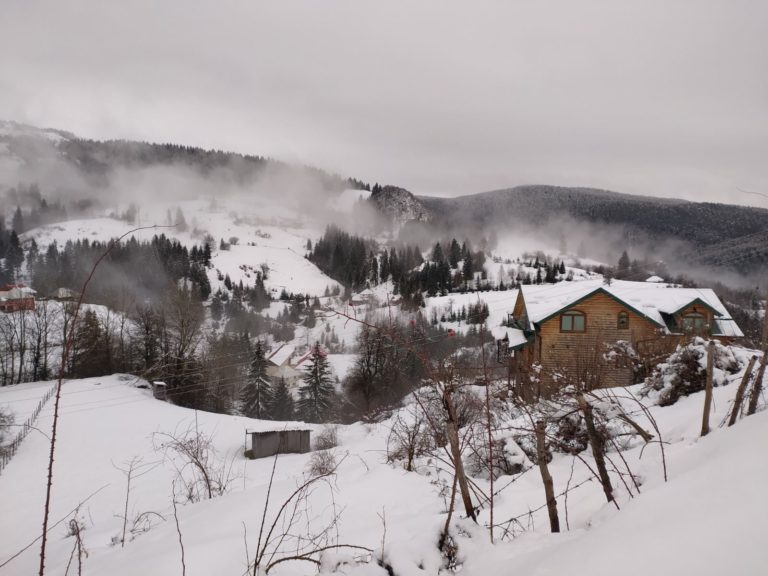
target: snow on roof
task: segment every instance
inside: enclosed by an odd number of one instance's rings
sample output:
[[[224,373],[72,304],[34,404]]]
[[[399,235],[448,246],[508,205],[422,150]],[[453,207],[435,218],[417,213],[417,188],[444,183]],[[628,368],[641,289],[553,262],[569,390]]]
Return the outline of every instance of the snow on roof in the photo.
[[[664,282],[664,279],[656,275],[653,275],[646,279],[645,282],[653,283],[657,283]]]
[[[5,286],[6,290],[0,290],[0,300],[13,300],[33,297],[36,291],[22,285],[17,285],[15,286]]]
[[[295,351],[294,346],[287,344],[283,344],[274,352],[267,359],[276,365],[280,366],[287,363],[293,355]]]
[[[609,285],[604,284],[602,280],[587,280],[576,282],[563,282],[552,285],[526,285],[521,288],[527,311],[529,322],[538,323],[547,319],[558,312],[573,305],[582,299],[601,290],[613,296],[667,331],[666,323],[662,315],[671,315],[692,304],[699,302],[713,309],[721,329],[730,332],[726,335],[741,337],[743,334],[713,290],[704,288],[680,288],[661,283],[635,282],[615,280]]]
[[[528,340],[523,331],[515,328],[510,328],[502,326],[498,326],[491,329],[491,332],[495,340],[501,340],[508,339],[507,346],[511,349],[527,344]]]

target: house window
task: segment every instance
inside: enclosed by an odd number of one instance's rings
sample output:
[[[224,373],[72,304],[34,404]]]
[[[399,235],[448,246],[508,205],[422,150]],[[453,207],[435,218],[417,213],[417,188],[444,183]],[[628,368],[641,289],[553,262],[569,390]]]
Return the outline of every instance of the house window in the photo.
[[[560,327],[562,332],[584,332],[586,323],[584,313],[576,311],[568,311],[561,315],[561,320]]]
[[[626,311],[622,311],[618,313],[617,320],[617,329],[624,330],[629,328],[629,316]]]
[[[683,327],[684,331],[689,332],[699,333],[704,331],[706,326],[706,320],[705,316],[699,313],[692,312],[684,315],[683,318]]]

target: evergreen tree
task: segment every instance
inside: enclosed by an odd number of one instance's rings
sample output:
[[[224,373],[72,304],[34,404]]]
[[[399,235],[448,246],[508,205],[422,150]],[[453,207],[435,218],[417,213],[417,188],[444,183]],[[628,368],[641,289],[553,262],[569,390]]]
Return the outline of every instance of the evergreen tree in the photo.
[[[618,262],[616,273],[616,278],[620,278],[619,279],[628,277],[630,270],[631,263],[626,249],[622,254]]]
[[[446,260],[441,246],[439,242],[437,242],[434,247],[431,260],[436,263],[442,263]]]
[[[465,282],[471,282],[474,278],[474,271],[472,254],[469,252],[467,252],[464,257],[463,269],[462,272]]]
[[[449,251],[449,262],[452,269],[456,269],[458,267],[458,263],[462,258],[461,248],[455,238],[452,239]]]
[[[284,378],[281,378],[275,387],[272,399],[269,406],[269,414],[272,420],[286,421],[294,419],[295,410],[293,397],[286,383]]]
[[[297,406],[299,415],[302,420],[309,422],[322,422],[329,414],[335,393],[335,391],[330,373],[330,367],[325,353],[316,342],[312,349],[310,356],[310,363],[306,369],[306,373],[303,378],[304,383],[299,390],[300,397]]]
[[[261,341],[258,341],[248,371],[246,382],[241,394],[241,411],[245,416],[255,418],[267,418],[269,414],[268,408],[273,397],[272,387],[266,371],[267,365]]]
[[[206,242],[204,246],[203,253],[203,264],[207,267],[209,267],[211,262],[211,249],[210,242]]]
[[[15,229],[11,232],[9,245],[6,252],[6,266],[11,275],[16,275],[24,260],[24,252],[22,247],[16,230]]]
[[[388,251],[384,250],[381,255],[380,269],[380,273],[379,277],[381,282],[385,282],[389,279],[390,271],[390,267]]]
[[[25,231],[24,227],[24,223],[23,216],[20,206],[18,206],[13,216],[12,221],[11,227],[17,234],[21,234]]]
[[[73,358],[73,375],[78,378],[101,376],[112,372],[112,355],[105,337],[104,332],[98,317],[94,311],[90,309],[85,312],[76,333]]]

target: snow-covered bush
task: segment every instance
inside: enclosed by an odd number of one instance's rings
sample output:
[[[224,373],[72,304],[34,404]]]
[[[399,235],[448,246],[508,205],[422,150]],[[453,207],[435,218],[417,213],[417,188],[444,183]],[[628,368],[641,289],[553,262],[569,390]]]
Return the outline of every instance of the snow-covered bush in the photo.
[[[337,461],[336,456],[333,450],[328,449],[326,450],[320,450],[312,453],[309,464],[309,473],[311,478],[315,478],[320,476],[324,476],[333,473],[333,472],[337,466]]]
[[[493,468],[494,480],[501,476],[519,474],[531,466],[530,461],[523,450],[515,441],[511,434],[497,435],[493,438]],[[464,460],[466,469],[471,476],[486,479],[490,479],[488,460],[488,444],[486,431],[484,430],[477,435],[482,437],[476,439],[480,442],[470,441],[470,447]]]
[[[326,425],[315,435],[314,442],[314,450],[328,450],[338,446],[338,427],[334,425]]]
[[[690,344],[678,347],[674,353],[664,362],[658,365],[646,380],[640,395],[656,399],[659,406],[666,406],[674,404],[679,398],[703,390],[706,384],[707,347],[709,343],[698,336]],[[741,364],[734,354],[731,348],[715,340],[715,348],[713,378],[713,386],[720,386],[728,383],[727,376],[738,372],[741,368]]]

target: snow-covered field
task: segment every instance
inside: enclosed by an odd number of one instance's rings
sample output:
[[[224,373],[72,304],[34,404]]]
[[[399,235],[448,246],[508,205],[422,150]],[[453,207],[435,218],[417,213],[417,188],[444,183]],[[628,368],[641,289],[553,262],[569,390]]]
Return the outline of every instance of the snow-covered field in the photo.
[[[497,478],[496,524],[517,516],[524,527],[515,538],[500,539],[504,528],[496,527],[497,544],[490,544],[487,531],[458,519],[454,526],[462,574],[590,575],[685,575],[762,574],[768,535],[763,527],[768,498],[763,481],[768,475],[768,460],[763,455],[768,434],[768,411],[741,420],[732,428],[717,428],[728,412],[735,384],[714,390],[713,432],[699,439],[703,394],[695,394],[668,408],[651,408],[665,439],[669,482],[664,483],[658,445],[641,448],[639,441],[623,454],[641,483],[641,494],[631,498],[616,480],[620,511],[606,503],[599,485],[590,481],[585,464],[558,453],[550,464],[557,494],[563,491],[573,468],[572,486],[585,482],[568,496],[568,531],[565,527],[565,503],[559,498],[563,534],[549,534],[541,481],[536,467],[518,477]],[[179,432],[195,427],[213,436],[220,458],[232,458],[235,481],[226,495],[192,504],[178,504],[187,575],[243,574],[246,569],[246,546],[254,554],[273,459],[246,461],[242,455],[245,430],[273,428],[275,423],[187,410],[155,399],[136,377],[117,376],[68,381],[64,384],[53,488],[52,522],[62,521],[51,529],[46,573],[63,574],[75,542],[65,528],[74,508],[83,500],[78,516],[84,526],[83,538],[88,554],[83,573],[97,575],[173,574],[181,572],[180,551],[172,504],[175,467],[157,448],[156,433]],[[445,519],[445,497],[436,463],[422,462],[417,473],[384,462],[391,420],[379,424],[340,426],[337,456],[341,462],[331,498],[330,485],[319,485],[310,497],[305,521],[317,526],[340,512],[334,536],[344,543],[365,546],[383,554],[395,574],[405,576],[437,574],[441,561],[435,545]],[[49,402],[37,423],[40,432],[32,432],[0,478],[0,565],[37,537],[40,531],[52,406]],[[121,533],[126,477],[117,468],[138,456],[150,471],[132,481],[128,518],[150,511],[162,515],[148,532],[134,536],[122,548],[112,540]],[[281,456],[277,461],[268,519],[307,473],[312,454]],[[22,413],[50,384],[34,383],[0,389],[0,404]],[[0,569],[0,574],[32,574],[38,569],[37,543]],[[276,567],[272,574],[312,574],[312,564],[287,562]],[[372,564],[341,567],[344,574],[386,575],[384,568]],[[481,526],[490,522],[487,509],[479,517]],[[487,491],[488,482],[476,477],[477,485]],[[588,452],[583,452],[584,463],[593,464]]]

